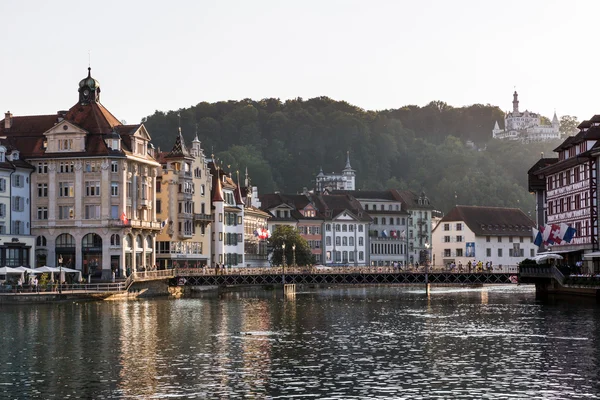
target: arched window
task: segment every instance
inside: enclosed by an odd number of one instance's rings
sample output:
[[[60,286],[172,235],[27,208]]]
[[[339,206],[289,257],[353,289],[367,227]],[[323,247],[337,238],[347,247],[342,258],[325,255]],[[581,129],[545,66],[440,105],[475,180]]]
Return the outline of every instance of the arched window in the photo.
[[[110,240],[110,245],[113,246],[121,246],[120,237],[120,235],[118,234],[112,234]]]
[[[354,237],[350,236],[352,237],[349,237],[349,244],[350,246],[354,246]]]
[[[151,250],[153,247],[152,242],[152,238],[151,236],[147,236],[146,239],[146,245],[149,250]]]
[[[45,237],[46,236],[37,236],[36,241],[36,246],[40,247],[44,247],[47,246],[47,241]]]
[[[345,224],[342,225],[342,230],[343,232],[347,232],[347,225]]]
[[[144,248],[143,247],[143,242],[142,237],[141,235],[137,235],[136,240],[136,245],[138,249]]]
[[[102,239],[98,234],[94,233],[89,233],[84,236],[82,240],[82,247],[85,248],[90,248],[94,247],[97,248],[101,248],[102,246]]]
[[[75,240],[73,236],[67,233],[66,233],[59,235],[56,239],[56,247],[75,247]]]
[[[125,246],[126,249],[131,250],[132,248],[132,236],[130,235],[126,235],[125,238],[124,242]]]

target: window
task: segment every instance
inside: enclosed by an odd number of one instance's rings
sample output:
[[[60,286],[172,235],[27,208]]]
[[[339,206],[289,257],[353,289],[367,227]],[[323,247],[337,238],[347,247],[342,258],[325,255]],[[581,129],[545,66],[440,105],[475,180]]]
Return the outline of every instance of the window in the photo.
[[[513,237],[511,236],[508,237],[509,243],[512,243],[513,241]]]
[[[350,226],[349,224],[349,230],[350,232],[354,232],[354,228],[355,226],[351,224]]]
[[[161,213],[162,211],[162,207],[161,200],[156,200],[156,211],[157,213]]]
[[[359,237],[358,240],[358,244],[359,246],[363,246],[364,244],[364,239],[363,237]]]
[[[47,246],[47,241],[45,237],[46,236],[37,236],[36,239],[36,246],[41,247]]]
[[[118,182],[111,182],[111,196],[118,196],[119,194],[119,186]]]
[[[498,257],[502,257],[502,250],[500,247],[498,250]]]
[[[335,242],[336,246],[340,246],[341,244],[341,239],[338,235],[335,239]]]
[[[350,236],[352,237],[349,237],[349,246],[354,246],[354,237]]]
[[[73,173],[74,171],[74,162],[72,161],[68,161],[64,162],[60,162],[58,168],[58,173]]]
[[[13,196],[12,199],[12,210],[20,212],[24,210],[24,198],[20,196]]]
[[[444,231],[449,231],[450,229],[450,225],[449,223],[445,223],[444,226]]]
[[[119,170],[118,165],[118,161],[111,161],[111,172],[114,173],[118,172]]]
[[[37,166],[37,170],[38,174],[46,174],[48,171],[48,163],[46,162],[39,162]]]
[[[456,230],[458,231],[462,231],[462,223],[457,223],[456,226]]]
[[[358,232],[363,232],[363,225],[358,225]]]
[[[85,205],[85,214],[84,218],[87,219],[100,219],[100,205]]]
[[[490,236],[486,236],[486,242],[490,242],[491,241],[491,237]]]
[[[381,225],[386,225],[386,219],[387,218],[383,217],[381,219]]]
[[[48,208],[46,207],[38,207],[37,210],[37,219],[40,220],[47,220],[48,218]]]
[[[535,255],[535,249],[530,249],[530,257],[534,257]]]
[[[38,192],[38,197],[48,197],[48,184],[44,183],[42,184],[37,184]]]
[[[23,176],[19,174],[15,174],[13,177],[13,187],[23,187],[24,179],[23,181]]]
[[[487,248],[486,251],[486,257],[491,257],[492,250],[490,249],[492,248]]]
[[[335,230],[336,232],[340,232],[341,228],[341,225],[340,224],[336,224],[335,226]]]
[[[327,236],[326,239],[326,246],[331,246],[332,242],[331,240],[331,236]]]
[[[358,255],[359,259],[359,261],[363,261],[364,259],[364,253],[363,251],[359,251]]]
[[[373,223],[374,225],[378,225],[378,217],[374,217],[373,219]]]
[[[501,243],[502,241],[502,237],[500,236],[498,236],[498,243]]]
[[[12,234],[17,234],[15,235],[23,234],[24,232],[24,228],[23,230],[24,225],[22,221],[13,221],[12,224]]]
[[[446,236],[444,236],[444,242],[447,243],[451,242],[450,236],[448,235]]]
[[[59,219],[74,219],[74,210],[73,206],[59,206]]]
[[[73,182],[59,182],[59,197],[73,197],[74,195],[74,186]]]
[[[354,262],[354,251],[350,251],[349,254],[349,258],[347,259],[351,262]]]
[[[205,194],[205,186],[206,185],[202,184],[200,186],[200,193],[203,197]]]
[[[461,248],[457,248],[456,251],[456,257],[463,257],[463,249]]]
[[[0,178],[0,192],[5,192],[6,190],[6,179],[4,178]]]
[[[58,150],[60,151],[64,151],[71,150],[72,148],[73,143],[73,139],[62,139],[58,141]]]
[[[451,257],[451,249],[444,249],[444,257]]]
[[[342,230],[343,232],[347,232],[347,225],[345,224],[342,225]]]
[[[343,238],[342,236],[342,245],[344,246],[348,246],[348,240],[347,240],[348,238],[344,236]]]
[[[119,214],[119,206],[117,205],[111,205],[111,218],[114,219],[118,219],[120,215]]]
[[[463,236],[459,236],[461,235],[457,236],[456,237],[456,241],[459,242],[463,242]]]
[[[85,182],[86,192],[86,196],[88,197],[92,196],[95,197],[100,196],[100,182],[98,181],[87,181]]]
[[[0,217],[6,217],[6,204],[0,204]]]

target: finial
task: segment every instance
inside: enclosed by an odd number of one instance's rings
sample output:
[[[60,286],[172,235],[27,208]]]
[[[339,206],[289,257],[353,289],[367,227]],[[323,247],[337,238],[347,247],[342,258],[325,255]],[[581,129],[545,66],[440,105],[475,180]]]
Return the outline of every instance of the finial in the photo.
[[[181,136],[181,115],[179,111],[178,113],[178,127],[179,133]]]

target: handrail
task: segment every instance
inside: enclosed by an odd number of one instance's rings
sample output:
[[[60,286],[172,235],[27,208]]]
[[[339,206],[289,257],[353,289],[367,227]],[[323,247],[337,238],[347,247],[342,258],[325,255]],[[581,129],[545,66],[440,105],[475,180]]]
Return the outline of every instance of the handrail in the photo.
[[[562,285],[564,284],[565,278],[561,271],[554,265],[552,267],[552,273],[554,278]]]

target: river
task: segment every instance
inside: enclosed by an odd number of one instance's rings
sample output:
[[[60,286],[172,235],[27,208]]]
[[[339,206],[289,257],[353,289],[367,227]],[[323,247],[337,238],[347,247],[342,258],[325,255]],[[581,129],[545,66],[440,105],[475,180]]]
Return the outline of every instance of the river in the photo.
[[[422,287],[340,287],[307,290],[287,298],[279,291],[252,290],[199,296],[193,298],[0,306],[0,399],[161,399],[165,398],[330,399],[593,399],[600,398],[600,307],[592,300],[563,298],[538,301],[531,286],[506,285],[471,289],[434,287],[427,297]]]

